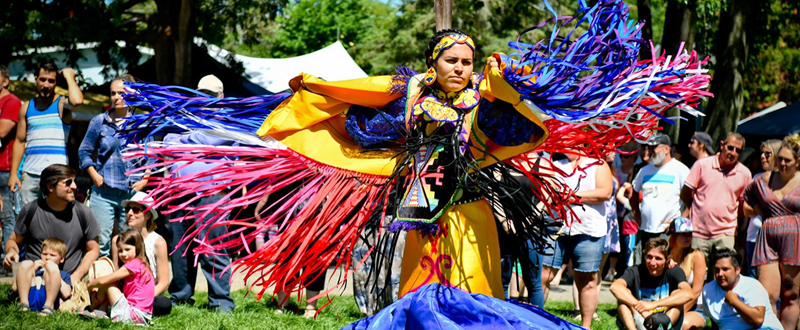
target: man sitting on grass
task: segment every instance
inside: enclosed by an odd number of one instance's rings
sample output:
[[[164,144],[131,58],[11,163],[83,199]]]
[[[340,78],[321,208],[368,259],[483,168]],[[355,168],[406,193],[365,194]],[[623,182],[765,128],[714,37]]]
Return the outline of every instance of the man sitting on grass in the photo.
[[[42,243],[41,254],[41,259],[36,261],[26,260],[21,263],[15,279],[19,292],[20,304],[23,310],[41,311],[41,315],[51,315],[59,305],[59,299],[68,299],[72,292],[70,273],[59,269],[59,265],[64,262],[67,248],[65,243],[57,238],[48,238]]]
[[[644,262],[637,266],[629,267],[622,276],[612,284],[610,290],[617,299],[619,304],[618,308],[619,314],[616,324],[622,329],[635,330],[639,329],[656,330],[663,330],[672,329],[681,330],[683,321],[683,307],[692,297],[692,291],[681,268],[677,267],[671,269],[667,268],[668,244],[666,240],[659,237],[655,237],[646,242],[643,248]]]
[[[719,329],[731,330],[746,329],[757,329],[761,330],[770,329],[783,329],[782,325],[773,311],[766,291],[760,282],[752,278],[740,275],[741,270],[736,252],[730,249],[724,248],[711,254],[710,259],[713,266],[715,281],[707,283],[703,288],[704,312]]]

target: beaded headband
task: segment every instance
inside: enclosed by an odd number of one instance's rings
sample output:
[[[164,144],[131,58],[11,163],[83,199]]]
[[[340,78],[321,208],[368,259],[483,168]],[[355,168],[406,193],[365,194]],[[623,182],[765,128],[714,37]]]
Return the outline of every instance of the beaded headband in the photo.
[[[458,44],[465,44],[469,46],[474,52],[475,48],[474,42],[471,37],[463,34],[450,34],[444,36],[438,43],[434,48],[432,54],[432,61],[436,61],[443,51],[450,49],[453,45]]]

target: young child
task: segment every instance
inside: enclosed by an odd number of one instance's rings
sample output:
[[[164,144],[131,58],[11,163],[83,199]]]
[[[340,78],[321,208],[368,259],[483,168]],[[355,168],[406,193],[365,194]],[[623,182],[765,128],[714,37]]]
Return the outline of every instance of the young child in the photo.
[[[119,250],[119,258],[125,264],[112,274],[94,279],[88,285],[89,290],[99,289],[101,295],[105,295],[111,305],[110,315],[113,321],[144,325],[149,325],[152,316],[155,285],[154,277],[151,272],[145,252],[143,239],[140,232],[134,229],[130,229],[119,235],[117,246]],[[112,284],[124,279],[122,291]]]
[[[60,299],[68,300],[72,292],[70,273],[59,269],[59,265],[64,262],[67,250],[65,243],[57,238],[49,238],[42,243],[40,260],[32,261],[28,260],[21,262],[16,278],[17,288],[30,288],[30,290],[19,290],[20,304],[23,310],[40,311],[40,315],[46,316],[51,314],[59,307]]]

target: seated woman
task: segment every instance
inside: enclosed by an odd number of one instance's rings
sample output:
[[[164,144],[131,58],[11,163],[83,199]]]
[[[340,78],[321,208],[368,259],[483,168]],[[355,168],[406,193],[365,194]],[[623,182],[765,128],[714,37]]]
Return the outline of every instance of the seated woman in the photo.
[[[669,241],[670,251],[670,268],[679,267],[684,271],[688,283],[691,288],[692,299],[684,305],[684,311],[685,313],[683,325],[684,330],[700,328],[704,327],[706,323],[702,314],[696,311],[696,304],[703,288],[707,270],[705,258],[702,252],[691,248],[693,227],[689,219],[682,217],[675,218],[669,228],[670,237]]]
[[[147,194],[142,192],[137,192],[128,200],[122,201],[128,226],[141,232],[143,238],[147,258],[156,282],[155,289],[155,296],[153,310],[153,316],[169,315],[173,306],[170,299],[164,296],[169,284],[169,265],[167,248],[167,244],[164,238],[155,232],[156,226],[155,220],[159,217],[155,209],[144,212],[152,205],[152,201],[146,199]],[[117,248],[118,235],[112,238],[111,249],[111,254],[114,266],[118,267],[120,266]]]

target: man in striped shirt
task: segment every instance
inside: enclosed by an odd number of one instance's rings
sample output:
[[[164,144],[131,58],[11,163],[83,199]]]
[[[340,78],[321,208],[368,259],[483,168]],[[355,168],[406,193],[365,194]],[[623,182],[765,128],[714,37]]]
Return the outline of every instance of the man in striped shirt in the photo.
[[[12,152],[10,174],[8,185],[12,193],[21,188],[22,202],[26,204],[39,198],[41,194],[39,188],[40,175],[43,169],[52,164],[61,164],[68,165],[66,146],[72,115],[72,110],[79,106],[83,103],[83,95],[75,80],[75,71],[71,68],[65,68],[59,72],[58,68],[53,62],[46,62],[39,65],[34,74],[37,91],[36,97],[24,103],[20,109],[16,135]],[[68,97],[63,97],[55,93],[56,82],[59,73],[64,77],[68,86]],[[24,155],[25,157],[21,180],[18,171]]]

